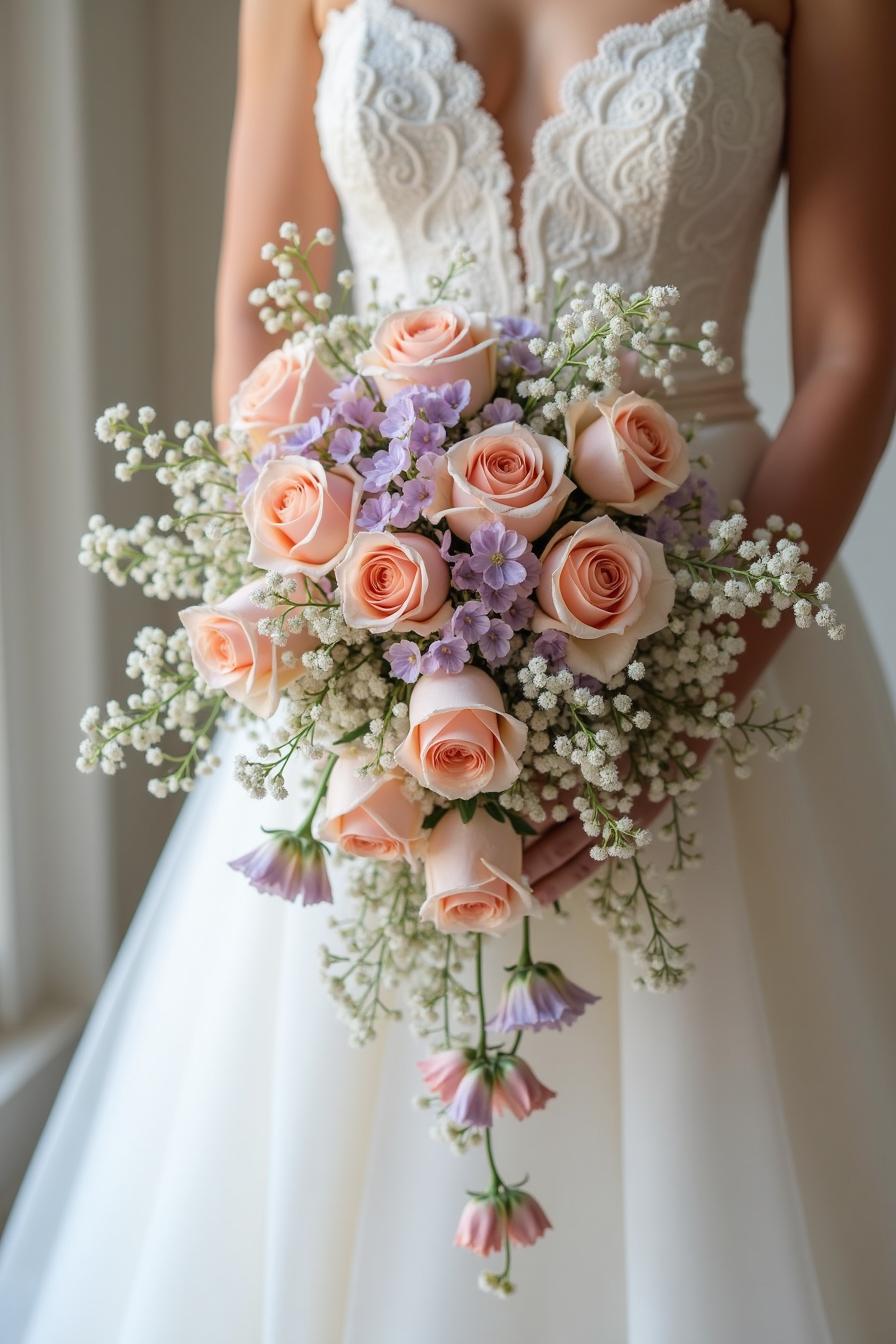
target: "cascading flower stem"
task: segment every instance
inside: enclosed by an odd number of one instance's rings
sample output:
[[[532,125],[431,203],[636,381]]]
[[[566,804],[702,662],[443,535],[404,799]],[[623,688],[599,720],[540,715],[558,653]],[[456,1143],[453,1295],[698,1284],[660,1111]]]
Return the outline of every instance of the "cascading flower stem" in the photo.
[[[483,1274],[481,1284],[486,1290],[508,1293],[514,1290],[509,1278],[511,1263],[511,1243],[506,1224],[506,1209],[510,1188],[500,1174],[494,1152],[492,1128],[484,1129],[484,1146],[490,1174],[490,1185],[487,1197],[504,1211],[505,1217],[502,1226],[504,1260],[500,1274]],[[487,1066],[492,1064],[487,1041],[487,1015],[483,979],[483,934],[475,935],[475,975],[479,1022],[478,1056]]]

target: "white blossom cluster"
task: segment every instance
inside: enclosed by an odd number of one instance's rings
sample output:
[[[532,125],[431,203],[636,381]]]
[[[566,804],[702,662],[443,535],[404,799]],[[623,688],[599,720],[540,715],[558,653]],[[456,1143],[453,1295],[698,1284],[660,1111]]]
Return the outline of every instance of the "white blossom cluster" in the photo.
[[[667,394],[676,392],[674,366],[694,351],[704,365],[728,375],[735,365],[716,343],[718,324],[706,321],[698,342],[684,342],[678,328],[672,324],[671,310],[680,298],[675,286],[653,286],[645,293],[625,294],[619,284],[596,283],[591,289],[583,282],[576,282],[566,309],[557,316],[554,330],[548,339],[538,336],[529,340],[529,350],[545,365],[545,372],[535,378],[523,378],[515,388],[535,429],[560,420],[572,402],[600,396],[620,387],[624,377],[623,355],[635,356],[641,377],[656,380]],[[555,291],[563,300],[568,282],[564,271],[554,274]],[[536,304],[544,297],[536,293],[530,296]]]
[[[186,632],[181,629],[170,635],[157,627],[146,627],[139,631],[125,668],[129,678],[141,681],[142,689],[129,695],[124,706],[115,700],[107,702],[103,711],[98,705],[88,708],[81,721],[83,736],[76,765],[84,774],[99,770],[112,776],[126,767],[125,747],[143,755],[152,768],[163,768],[165,773],[151,777],[147,788],[156,798],[190,790],[195,776],[210,773],[220,762],[212,749],[214,728],[228,701],[222,692],[211,692],[198,677],[191,658]]]
[[[339,937],[339,952],[321,947],[321,974],[342,1020],[348,1024],[350,1043],[360,1046],[371,1040],[381,1020],[402,1018],[397,991],[403,986],[413,1031],[422,1037],[437,1036],[448,1044],[464,1042],[475,1019],[471,993],[461,977],[472,955],[472,939],[446,938],[418,918],[420,898],[419,874],[403,864],[363,863],[336,859],[345,866],[351,914],[344,918],[332,917],[330,927]]]
[[[252,573],[247,564],[248,536],[236,494],[235,473],[243,454],[223,429],[213,431],[209,421],[177,421],[172,439],[155,426],[156,413],[150,406],[140,408],[133,423],[128,405],[121,403],[106,410],[96,423],[97,437],[121,455],[114,468],[117,479],[128,482],[138,473],[150,472],[172,492],[171,511],[156,518],[144,514],[132,527],[116,527],[99,514],[93,515],[81,543],[80,562],[93,573],[102,573],[119,587],[132,580],[151,598],[212,601],[223,599]]]

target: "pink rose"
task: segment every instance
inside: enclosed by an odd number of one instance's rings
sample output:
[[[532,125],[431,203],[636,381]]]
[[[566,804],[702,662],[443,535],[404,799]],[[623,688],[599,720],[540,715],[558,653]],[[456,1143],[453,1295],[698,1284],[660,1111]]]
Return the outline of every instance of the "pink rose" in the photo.
[[[575,485],[564,473],[568,452],[560,441],[511,422],[495,426],[453,445],[438,461],[434,502],[426,511],[433,522],[444,521],[456,535],[468,541],[475,528],[498,519],[531,541],[551,527]]]
[[[346,623],[353,628],[364,628],[379,633],[391,630],[429,636],[451,617],[451,604],[447,601],[450,579],[449,569],[436,544],[427,537],[414,533],[365,533],[355,535],[346,555],[335,569]]]
[[[483,792],[502,792],[518,777],[527,734],[525,725],[505,711],[500,691],[488,673],[469,665],[458,673],[423,675],[414,687],[409,704],[409,732],[396,753],[396,762],[427,788],[447,798],[468,798]]]
[[[595,500],[629,514],[648,513],[666,496],[683,484],[690,471],[687,445],[675,421],[658,402],[629,391],[612,399],[601,399],[597,405],[584,401],[573,403],[566,412],[566,430],[574,477],[582,489]]]
[[[178,614],[187,632],[194,664],[199,674],[212,689],[221,690],[262,718],[268,718],[276,711],[282,688],[303,674],[301,656],[317,642],[307,631],[288,635],[286,646],[277,646],[266,636],[259,633],[258,622],[282,615],[286,608],[258,607],[249,596],[258,584],[252,583],[242,587],[219,604],[191,606]]]
[[[355,753],[348,753],[337,758],[328,784],[325,820],[320,830],[320,839],[336,844],[348,854],[379,860],[414,860],[425,843],[422,805],[410,799],[405,791],[406,776],[395,770],[377,775],[358,775],[358,768],[364,764],[364,757]]]
[[[581,525],[569,523],[556,533],[541,556],[542,572],[537,591],[538,606],[531,625],[534,630],[558,629],[569,635],[566,658],[571,668],[606,681],[629,662],[638,640],[666,626],[675,595],[675,583],[667,569],[662,545],[619,528],[612,520],[603,516]]]
[[[429,307],[400,311],[383,320],[374,334],[370,350],[362,357],[359,367],[364,374],[372,377],[385,403],[412,385],[435,387],[461,379],[470,380],[471,394],[465,413],[472,416],[491,397],[496,381],[496,334],[485,318],[473,318],[459,305],[447,302]]]
[[[351,537],[361,491],[361,480],[349,466],[340,466],[328,471],[317,461],[296,455],[267,462],[243,502],[243,512],[251,539],[248,559],[251,564],[281,574],[302,573],[314,579],[330,572],[346,551]]]
[[[253,453],[258,451],[275,432],[305,421],[321,406],[336,383],[320,363],[308,341],[287,341],[282,348],[269,352],[241,384],[230,403],[230,422],[232,427],[248,434]]]
[[[452,810],[433,828],[425,858],[426,898],[420,910],[420,918],[431,921],[441,933],[477,932],[498,934],[537,909],[530,889],[522,874],[522,839],[508,824],[495,819],[478,808],[470,822],[464,823],[458,811]]]

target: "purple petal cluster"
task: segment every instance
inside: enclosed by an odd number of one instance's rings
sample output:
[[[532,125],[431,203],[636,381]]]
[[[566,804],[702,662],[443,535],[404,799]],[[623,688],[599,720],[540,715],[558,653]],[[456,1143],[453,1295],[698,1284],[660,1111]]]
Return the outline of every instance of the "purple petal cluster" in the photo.
[[[528,599],[538,580],[541,567],[526,539],[497,520],[475,529],[470,540],[470,553],[454,558],[452,581],[455,588],[476,591],[487,610],[508,618],[507,622],[513,630],[523,628],[533,609]]]
[[[555,666],[565,663],[568,639],[566,634],[558,630],[547,630],[538,636],[533,645],[534,651]]]
[[[485,404],[480,413],[480,417],[484,426],[491,427],[495,425],[523,421],[523,409],[519,404],[506,398],[497,398],[492,402]]]
[[[385,652],[385,659],[389,664],[393,677],[410,684],[417,681],[423,670],[423,656],[417,644],[408,640],[401,640],[391,645]]]
[[[470,660],[469,648],[464,639],[452,633],[450,625],[440,633],[440,638],[430,645],[422,660],[422,670],[428,674],[439,672],[453,674],[461,671],[462,667]]]
[[[533,376],[543,371],[542,361],[529,350],[529,340],[542,334],[538,325],[529,319],[522,317],[504,317],[499,320],[499,328],[503,339],[498,362],[499,371],[505,373],[515,368]]]
[[[587,1006],[598,1001],[599,997],[570,981],[555,964],[543,962],[530,965],[514,971],[506,983],[497,1012],[487,1024],[490,1030],[506,1033],[527,1029],[537,1031],[545,1028],[555,1030],[571,1025],[583,1014]]]
[[[357,469],[365,481],[365,488],[371,493],[385,490],[410,466],[411,456],[407,445],[398,439],[393,439],[387,449],[377,451],[369,458],[360,460],[357,464]]]
[[[332,902],[332,894],[323,857],[323,846],[308,837],[287,831],[275,831],[257,848],[228,863],[230,867],[246,876],[253,887],[260,892],[277,896],[291,903],[300,898],[303,906]]]

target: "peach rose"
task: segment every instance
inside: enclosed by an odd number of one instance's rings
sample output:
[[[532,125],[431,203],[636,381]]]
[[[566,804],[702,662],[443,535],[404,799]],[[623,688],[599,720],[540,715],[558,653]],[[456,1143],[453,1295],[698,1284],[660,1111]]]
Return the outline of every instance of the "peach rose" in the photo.
[[[409,704],[409,732],[396,753],[396,762],[427,788],[447,798],[468,798],[482,792],[502,792],[520,775],[520,758],[527,738],[527,726],[506,712],[499,688],[489,675],[476,667],[464,667],[459,673],[423,675],[414,687]]]
[[[619,528],[612,520],[603,516],[581,525],[570,523],[555,533],[541,558],[542,571],[536,595],[539,607],[531,622],[534,630],[558,629],[568,634],[567,661],[572,669],[606,681],[629,662],[638,640],[666,626],[675,595],[675,582],[667,570],[662,545]]]
[[[269,718],[276,710],[282,689],[302,674],[301,655],[314,646],[315,640],[308,631],[289,635],[285,646],[277,646],[257,629],[259,620],[275,618],[287,608],[258,607],[250,598],[257,583],[249,583],[218,604],[192,606],[180,612],[179,617],[187,632],[194,664],[199,674],[212,689],[221,690],[262,718]],[[293,657],[284,660],[286,651]]]
[[[629,391],[612,399],[601,399],[596,405],[588,401],[573,403],[566,412],[566,432],[575,480],[588,495],[602,503],[629,514],[648,513],[666,496],[683,484],[690,471],[687,445],[676,422],[658,402]]]
[[[335,568],[346,623],[353,628],[366,628],[378,633],[391,630],[430,635],[451,617],[451,603],[447,601],[451,573],[437,546],[431,539],[415,533],[359,533],[354,538],[345,557]]]
[[[451,811],[433,828],[425,858],[426,898],[420,910],[421,919],[430,920],[441,933],[479,932],[498,934],[537,909],[531,890],[522,875],[522,840],[507,823],[496,820],[478,808],[472,819],[465,824],[456,810]]]
[[[253,453],[259,451],[274,433],[307,420],[318,410],[335,385],[334,380],[318,360],[309,341],[288,342],[266,355],[241,384],[230,403],[230,422],[232,427],[248,434]]]
[[[471,396],[465,412],[472,416],[491,397],[496,381],[496,333],[484,318],[472,317],[459,305],[447,302],[432,306],[400,311],[383,320],[374,334],[370,348],[359,362],[361,372],[373,378],[384,403],[413,385],[436,387],[461,379],[470,380]]]
[[[361,492],[361,480],[348,465],[327,470],[318,462],[298,455],[266,462],[243,502],[243,512],[251,539],[248,559],[251,564],[281,574],[301,573],[317,579],[329,572],[344,554],[350,541]]]
[[[359,753],[348,753],[337,758],[328,785],[325,820],[320,829],[319,839],[337,844],[347,854],[379,860],[415,860],[425,843],[422,806],[408,797],[405,791],[406,776],[397,769],[377,775],[359,775],[358,770],[366,761]]]
[[[444,521],[454,534],[467,541],[477,527],[498,519],[531,541],[551,527],[575,485],[564,473],[568,452],[560,441],[511,422],[495,426],[453,445],[438,461],[434,501],[426,511],[433,522]]]

